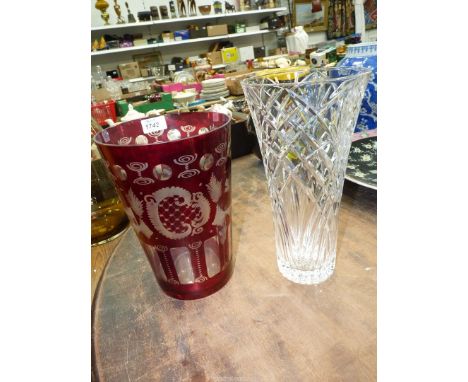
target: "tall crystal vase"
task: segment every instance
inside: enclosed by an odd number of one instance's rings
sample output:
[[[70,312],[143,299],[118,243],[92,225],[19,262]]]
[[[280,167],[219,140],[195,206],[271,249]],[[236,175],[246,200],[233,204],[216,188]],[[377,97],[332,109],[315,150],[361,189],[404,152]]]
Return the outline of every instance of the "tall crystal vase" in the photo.
[[[272,204],[275,233],[277,262],[281,274],[291,281],[304,284],[317,284],[331,277],[335,267],[337,236],[337,221],[350,145],[361,103],[370,75],[370,69],[359,67],[342,67],[323,69],[293,69],[271,72],[245,79],[242,83],[245,96],[251,112],[260,146]]]

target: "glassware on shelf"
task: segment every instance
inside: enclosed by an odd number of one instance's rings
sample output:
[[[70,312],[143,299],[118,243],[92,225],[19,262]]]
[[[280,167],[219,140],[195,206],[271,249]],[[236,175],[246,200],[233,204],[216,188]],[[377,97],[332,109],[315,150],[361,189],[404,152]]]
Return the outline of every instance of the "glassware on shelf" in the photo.
[[[97,65],[96,68],[95,72],[92,74],[96,88],[99,89],[103,88],[104,84],[106,80],[106,76],[104,72],[102,70],[101,66]]]
[[[122,94],[129,94],[130,84],[128,80],[123,80],[121,81],[120,82],[120,86]]]
[[[110,170],[127,214],[159,284],[165,293],[172,297],[185,300],[205,297],[217,291],[227,283],[233,273],[235,258],[231,248],[231,185],[230,118],[223,114],[212,112],[194,112],[139,119],[119,124],[102,131],[96,136],[95,141]]]
[[[93,75],[91,75],[91,91],[97,90],[98,88],[95,78],[94,79]]]
[[[110,98],[114,100],[120,99],[120,98],[122,94],[121,90],[121,86],[118,81],[113,80],[110,76],[107,76],[107,78],[104,84],[105,89],[109,92]]]
[[[371,73],[370,69],[356,67],[315,69],[303,68],[278,69],[242,80],[242,85],[254,124],[261,151],[271,199],[275,232],[277,263],[282,275],[293,282],[305,284],[316,284],[324,281],[332,275],[335,267],[338,226],[338,215],[351,140],[365,90]]]
[[[91,245],[96,245],[105,243],[119,236],[125,229],[128,225],[128,220],[123,207],[119,199],[104,162],[100,155],[94,142],[92,142],[91,147]],[[101,126],[95,121],[91,119],[91,137],[103,130]]]

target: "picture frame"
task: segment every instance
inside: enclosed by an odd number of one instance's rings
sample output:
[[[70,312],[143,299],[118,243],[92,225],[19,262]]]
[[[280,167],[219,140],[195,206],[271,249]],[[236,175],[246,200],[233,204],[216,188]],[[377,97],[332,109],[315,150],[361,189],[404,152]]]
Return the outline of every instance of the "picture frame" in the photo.
[[[377,0],[366,0],[363,5],[364,5],[364,9],[365,27],[366,30],[375,29],[377,28]]]
[[[293,11],[292,20],[294,26],[303,26],[306,32],[313,32],[326,31],[328,23],[328,16],[329,0],[293,0]]]

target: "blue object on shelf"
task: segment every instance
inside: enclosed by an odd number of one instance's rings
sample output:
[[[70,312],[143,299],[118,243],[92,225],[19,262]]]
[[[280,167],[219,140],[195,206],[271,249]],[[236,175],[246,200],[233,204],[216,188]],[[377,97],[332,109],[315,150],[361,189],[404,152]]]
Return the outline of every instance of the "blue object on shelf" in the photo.
[[[206,102],[205,100],[201,99],[194,101],[189,103],[188,106],[196,106],[205,102]]]
[[[174,36],[175,40],[180,40],[178,39],[186,40],[190,38],[190,34],[189,30],[179,30],[174,32]]]
[[[377,127],[377,42],[372,42],[370,43],[362,43],[348,46],[345,57],[338,63],[337,67],[344,66],[361,66],[373,69],[372,70],[371,77],[362,102],[361,109],[356,125],[355,132],[376,129]]]

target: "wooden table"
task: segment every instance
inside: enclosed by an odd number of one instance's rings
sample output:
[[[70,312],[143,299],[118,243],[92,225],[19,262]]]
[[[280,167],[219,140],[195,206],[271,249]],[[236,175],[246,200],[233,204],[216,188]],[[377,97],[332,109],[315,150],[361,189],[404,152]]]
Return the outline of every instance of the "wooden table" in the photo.
[[[116,237],[110,241],[106,243],[97,245],[91,247],[91,284],[92,288],[91,293],[91,300],[93,301],[97,289],[101,278],[107,264],[115,249],[122,239],[123,231],[122,235]],[[128,226],[124,231],[128,230],[129,228]]]
[[[309,286],[294,284],[281,276],[276,265],[271,211],[262,164],[252,155],[233,160],[233,250],[237,257],[234,276],[222,290],[204,299],[191,301],[180,301],[163,295],[157,284],[133,230],[126,232],[110,259],[97,294],[93,314],[93,367],[99,381],[329,381],[376,381],[376,192],[346,183],[341,207],[336,271],[331,279],[319,285]]]

